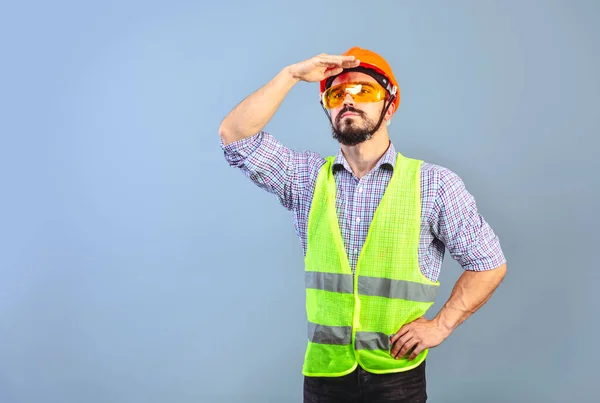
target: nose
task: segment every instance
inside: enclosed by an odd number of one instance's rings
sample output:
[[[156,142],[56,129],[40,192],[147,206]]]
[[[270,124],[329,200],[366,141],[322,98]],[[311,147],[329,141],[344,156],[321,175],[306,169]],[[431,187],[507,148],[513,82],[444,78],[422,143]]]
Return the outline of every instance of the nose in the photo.
[[[344,98],[343,105],[354,105],[355,102],[351,94],[350,93],[346,93]]]

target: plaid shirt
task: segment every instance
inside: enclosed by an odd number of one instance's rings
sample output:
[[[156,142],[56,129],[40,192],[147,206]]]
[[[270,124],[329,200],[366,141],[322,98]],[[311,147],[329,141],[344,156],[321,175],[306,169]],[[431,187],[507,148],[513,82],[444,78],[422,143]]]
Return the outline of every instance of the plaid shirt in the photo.
[[[506,262],[497,237],[489,225],[478,212],[474,197],[468,192],[459,176],[448,169],[425,162],[421,169],[421,229],[418,255],[421,272],[432,281],[438,281],[446,247],[454,260],[466,270],[482,271],[492,269]],[[265,131],[252,136],[226,145],[221,144],[226,160],[230,166],[237,167],[258,186],[275,195],[281,204],[292,213],[294,227],[300,239],[304,253],[306,253],[308,217],[318,172],[325,162],[324,158],[317,153],[308,151],[298,152],[286,147]],[[354,270],[372,218],[395,168],[396,153],[392,143],[371,171],[360,179],[355,176],[340,150],[337,154],[333,166],[337,188],[336,205],[342,235],[351,266]]]

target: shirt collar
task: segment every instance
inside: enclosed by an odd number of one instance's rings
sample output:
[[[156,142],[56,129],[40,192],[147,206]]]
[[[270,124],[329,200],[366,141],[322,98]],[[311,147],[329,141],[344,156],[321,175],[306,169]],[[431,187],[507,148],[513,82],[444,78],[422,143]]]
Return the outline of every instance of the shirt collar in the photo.
[[[373,170],[376,170],[381,168],[393,170],[395,167],[397,154],[395,150],[394,145],[390,142],[387,150],[377,162]],[[343,154],[341,149],[339,149],[335,157],[334,161],[332,165],[332,169],[334,173],[343,168],[349,172],[353,172]]]

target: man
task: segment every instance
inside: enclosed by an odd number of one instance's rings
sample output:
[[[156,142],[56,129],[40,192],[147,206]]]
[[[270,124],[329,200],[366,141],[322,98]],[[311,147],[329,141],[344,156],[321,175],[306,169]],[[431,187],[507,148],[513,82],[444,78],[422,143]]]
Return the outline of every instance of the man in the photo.
[[[401,101],[398,83],[389,65],[379,54],[356,47],[341,55],[322,54],[284,68],[268,83],[237,105],[222,122],[219,132],[224,153],[229,164],[240,169],[258,186],[276,195],[283,206],[292,212],[305,257],[306,303],[308,322],[308,342],[303,369],[304,379],[304,402],[426,402],[425,359],[429,350],[443,342],[454,329],[484,304],[505,276],[506,264],[497,236],[478,212],[475,201],[456,174],[443,167],[407,157],[396,151],[388,136],[388,126]],[[321,103],[331,123],[333,136],[341,145],[337,155],[324,158],[316,153],[291,151],[263,130],[291,88],[300,81],[320,83]],[[423,317],[435,300],[445,248],[465,270],[455,285],[449,300],[431,321]]]

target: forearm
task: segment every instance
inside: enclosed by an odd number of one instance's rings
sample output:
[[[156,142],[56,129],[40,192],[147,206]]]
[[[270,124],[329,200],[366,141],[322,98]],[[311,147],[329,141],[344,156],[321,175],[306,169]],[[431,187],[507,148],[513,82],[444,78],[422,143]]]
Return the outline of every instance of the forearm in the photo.
[[[434,320],[440,328],[448,335],[487,302],[506,274],[506,263],[492,270],[478,272],[472,271],[465,271],[458,280],[454,287],[450,297],[444,306],[436,316]]]
[[[240,103],[225,117],[220,126],[219,133],[224,144],[227,144],[254,135],[264,128],[277,110],[290,90],[299,80],[293,77],[290,66],[283,69],[268,83],[247,97]]]

